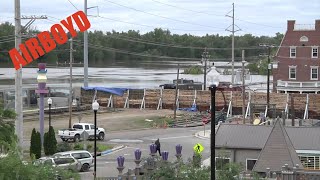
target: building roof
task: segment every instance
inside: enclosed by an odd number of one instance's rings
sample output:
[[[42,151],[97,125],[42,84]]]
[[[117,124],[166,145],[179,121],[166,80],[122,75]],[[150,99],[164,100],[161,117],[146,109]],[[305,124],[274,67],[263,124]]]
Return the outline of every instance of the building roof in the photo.
[[[273,126],[257,126],[253,125],[233,124],[220,124],[216,132],[215,141],[215,147],[220,148],[250,149],[263,149],[264,146],[271,132]],[[320,127],[285,127],[287,133],[293,145],[296,150],[320,150]]]
[[[280,172],[282,167],[286,164],[288,164],[288,167],[298,167],[295,165],[299,165],[301,168],[303,167],[296,152],[285,129],[281,124],[279,120],[277,120],[270,133],[262,151],[260,152],[259,157],[253,169],[253,171],[258,172],[267,172],[269,167],[271,172]]]

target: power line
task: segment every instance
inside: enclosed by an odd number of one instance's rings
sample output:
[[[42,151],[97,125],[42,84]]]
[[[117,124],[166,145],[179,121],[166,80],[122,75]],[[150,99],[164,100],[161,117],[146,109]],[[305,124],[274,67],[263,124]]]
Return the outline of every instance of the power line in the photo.
[[[197,11],[189,9],[184,8],[170,4],[165,3],[155,0],[151,0],[151,1],[161,4],[172,7],[179,9],[180,9],[191,12],[201,14],[203,14],[215,16],[219,16],[226,17],[223,15],[210,13],[201,11]],[[234,18],[237,20],[248,23],[257,25],[266,27],[275,28],[280,28],[282,27],[277,27],[263,24],[250,21],[244,20],[238,18]]]
[[[159,27],[153,26],[142,24],[129,22],[116,19],[106,17],[102,16],[99,15],[98,17],[103,19],[112,20],[110,21],[120,22],[128,24],[136,25],[140,26],[147,27],[155,29],[156,28],[160,28],[169,30],[169,28],[165,27]],[[204,30],[188,30],[184,29],[170,28],[171,30],[184,31],[201,31],[201,32]]]
[[[217,16],[225,17],[224,15],[209,13],[200,11],[196,11],[194,10],[188,9],[173,5],[165,3],[155,0],[151,0],[151,1],[161,4],[168,6],[174,7],[175,8],[180,9],[191,12],[201,14],[203,14]]]
[[[187,24],[195,25],[209,28],[218,29],[224,29],[222,28],[221,28],[205,25],[194,23],[189,22],[187,21],[175,19],[164,16],[159,15],[151,13],[141,10],[131,7],[127,6],[117,3],[107,0],[103,0],[112,4],[113,4],[129,9],[139,12],[147,14],[154,16],[159,17],[170,20],[178,22],[181,22]]]
[[[133,55],[147,57],[151,57],[163,59],[168,59],[185,60],[192,60],[199,61],[202,59],[198,58],[194,58],[180,57],[164,56],[150,55],[142,53],[128,51],[114,48],[107,47],[99,45],[92,44],[88,43],[89,47],[90,48],[102,50],[111,51],[120,53],[124,54],[128,54]],[[251,56],[247,58],[245,59],[256,59],[260,57],[258,56]],[[78,45],[83,46],[83,42],[77,42],[74,44]],[[213,59],[216,60],[218,60],[225,61],[230,59]],[[237,60],[241,60],[241,57],[237,57]]]
[[[68,1],[76,10],[80,10],[69,0]]]

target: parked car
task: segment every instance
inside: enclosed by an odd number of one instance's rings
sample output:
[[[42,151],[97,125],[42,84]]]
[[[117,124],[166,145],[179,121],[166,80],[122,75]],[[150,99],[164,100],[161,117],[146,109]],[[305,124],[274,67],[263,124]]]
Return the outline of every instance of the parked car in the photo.
[[[78,160],[73,157],[69,156],[70,157],[62,156],[60,157],[43,157],[36,160],[33,164],[37,166],[42,165],[46,165],[54,167],[62,168],[63,169],[67,169],[75,171],[80,171],[81,169],[81,164]]]
[[[72,151],[60,152],[53,155],[53,157],[70,157],[70,156],[76,159],[80,162],[80,166],[81,166],[80,170],[84,172],[87,171],[89,171],[90,167],[92,167],[94,164],[94,160],[92,155],[88,151],[82,150],[75,150],[77,151]]]
[[[71,139],[75,142],[77,142],[84,139],[84,133],[87,133],[88,137],[87,135],[86,139],[94,139],[95,129],[95,128],[94,124],[86,123],[75,123],[71,129],[68,129],[58,130],[58,135],[63,141],[67,141],[70,139]],[[97,128],[96,136],[97,136],[99,140],[104,140],[105,133],[105,129],[103,128]]]

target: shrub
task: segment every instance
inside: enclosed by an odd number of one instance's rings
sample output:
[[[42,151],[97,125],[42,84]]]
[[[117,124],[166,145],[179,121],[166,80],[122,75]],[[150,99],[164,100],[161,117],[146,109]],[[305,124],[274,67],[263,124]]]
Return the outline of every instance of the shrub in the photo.
[[[73,148],[75,150],[83,150],[84,148],[83,144],[81,143],[76,143]]]
[[[48,145],[47,143],[48,149],[48,155],[52,155],[57,152],[57,141],[55,135],[54,128],[51,126],[50,125],[47,137]]]
[[[184,69],[184,74],[203,74],[203,67],[199,66],[191,66],[186,69]]]
[[[44,135],[44,139],[43,146],[45,155],[50,155],[49,152],[49,144],[50,142],[49,138],[49,134],[47,131]]]
[[[0,165],[1,163],[0,170],[0,179],[28,179],[32,180],[53,179],[57,179],[55,178],[58,174],[62,179],[68,179],[72,178],[76,179],[80,179],[79,174],[73,173],[73,172],[58,168],[55,168],[51,166],[36,166],[30,163],[26,164],[22,163],[22,162],[19,158],[18,154],[12,154],[10,153],[7,157],[1,158],[0,159]]]
[[[33,128],[31,136],[30,151],[30,157],[33,157],[33,154],[37,160],[39,158],[41,157],[41,142],[40,133],[35,130],[35,128]]]
[[[71,151],[72,149],[72,148],[69,143],[65,142],[60,142],[62,143],[58,143],[57,146],[57,152]]]

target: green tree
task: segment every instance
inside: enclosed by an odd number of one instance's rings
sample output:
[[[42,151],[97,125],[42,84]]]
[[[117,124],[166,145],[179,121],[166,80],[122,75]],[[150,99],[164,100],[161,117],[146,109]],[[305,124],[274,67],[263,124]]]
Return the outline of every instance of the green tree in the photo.
[[[44,133],[44,137],[43,148],[45,155],[48,155],[46,156],[50,155],[49,150],[50,152],[49,147],[50,141],[49,136],[49,132],[45,132],[47,133]]]
[[[52,155],[56,153],[57,151],[57,141],[55,135],[54,129],[51,125],[49,128],[49,130],[46,134],[45,132],[44,139],[44,149],[45,155]]]
[[[35,156],[36,160],[37,159],[41,157],[41,137],[39,132],[35,130],[35,127],[32,131],[31,137],[30,150],[30,155],[31,157]]]

